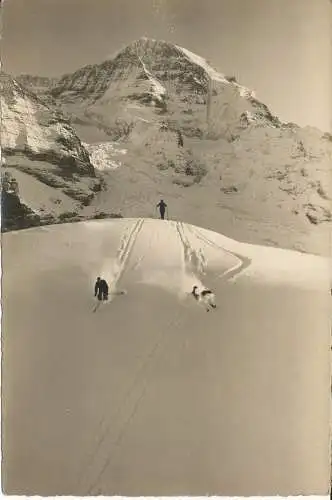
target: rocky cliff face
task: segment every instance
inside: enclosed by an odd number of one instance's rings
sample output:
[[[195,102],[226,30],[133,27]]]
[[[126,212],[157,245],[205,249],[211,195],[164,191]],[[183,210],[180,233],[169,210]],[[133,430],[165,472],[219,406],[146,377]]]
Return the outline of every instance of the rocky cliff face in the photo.
[[[91,163],[89,155],[74,130],[58,111],[41,102],[36,95],[25,88],[7,75],[1,73],[1,109],[2,115],[1,142],[2,154],[4,158],[4,168],[8,170],[16,170],[23,172],[47,185],[64,192],[70,197],[81,203],[87,203],[92,199],[94,190],[98,184],[94,168]],[[32,200],[34,204],[38,204],[37,200]]]
[[[1,93],[2,127],[1,139],[3,151],[7,156],[16,153],[20,153],[32,158],[44,160],[67,169],[73,173],[94,176],[94,170],[91,164],[87,153],[71,126],[63,119],[59,113],[40,102],[34,94],[30,93],[7,75],[1,75]]]
[[[25,89],[33,93],[37,96],[39,100],[45,104],[50,107],[56,107],[56,103],[51,94],[50,90],[55,86],[59,79],[39,76],[34,76],[25,74],[15,77],[15,81]]]

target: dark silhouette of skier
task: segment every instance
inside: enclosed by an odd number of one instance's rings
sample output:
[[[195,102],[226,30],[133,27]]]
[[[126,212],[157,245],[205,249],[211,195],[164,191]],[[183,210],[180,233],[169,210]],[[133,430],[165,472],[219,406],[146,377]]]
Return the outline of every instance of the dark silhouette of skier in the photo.
[[[106,301],[108,300],[108,296],[109,288],[107,283],[104,279],[100,279],[102,278],[98,276],[95,285],[95,298],[97,295],[98,300],[101,301]]]
[[[165,217],[165,213],[167,206],[167,205],[162,198],[158,204],[157,203],[157,208],[159,208],[160,216],[163,221]]]
[[[183,137],[181,133],[181,131],[177,131],[178,139],[178,146],[182,148],[184,144],[183,141]]]

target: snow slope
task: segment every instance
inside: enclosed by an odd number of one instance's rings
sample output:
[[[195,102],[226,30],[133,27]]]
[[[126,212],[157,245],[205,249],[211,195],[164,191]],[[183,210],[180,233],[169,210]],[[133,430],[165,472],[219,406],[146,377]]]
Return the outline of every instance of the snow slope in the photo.
[[[86,143],[83,143],[84,146],[89,153],[91,162],[95,169],[100,170],[111,169],[115,169],[121,166],[121,162],[119,158],[127,153],[126,149],[118,147],[111,142],[105,141],[106,142],[94,143],[90,144]]]
[[[67,195],[60,190],[42,183],[31,175],[11,167],[10,172],[15,176],[20,188],[19,194],[21,203],[23,203],[41,217],[46,214],[51,214],[56,217],[62,213],[71,212],[78,213],[80,209],[80,203]]]
[[[192,495],[289,495],[309,491],[313,494],[325,494],[329,486],[329,409],[326,394],[329,388],[328,262],[318,257],[242,244],[196,227],[180,223],[142,219],[124,219],[52,226],[4,234],[3,239],[4,288],[3,385],[4,410],[3,415],[3,484],[5,493],[33,495],[83,495],[94,494],[135,496]],[[213,288],[218,308],[208,313],[189,295],[194,284]],[[93,284],[97,274],[107,278],[111,286],[111,301],[94,312]]]

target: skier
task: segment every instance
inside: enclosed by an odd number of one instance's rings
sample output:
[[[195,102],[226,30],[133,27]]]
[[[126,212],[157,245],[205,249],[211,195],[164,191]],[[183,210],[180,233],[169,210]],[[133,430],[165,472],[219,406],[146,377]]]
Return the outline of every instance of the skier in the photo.
[[[177,131],[178,139],[178,146],[182,148],[184,144],[183,141],[183,137],[181,133],[181,131]]]
[[[194,286],[191,292],[195,299],[200,302],[204,302],[206,305],[206,311],[209,312],[209,308],[211,307],[215,309],[217,307],[215,303],[215,297],[214,293],[210,290],[208,289],[204,289],[200,292],[198,291],[198,287]]]
[[[157,208],[159,208],[160,214],[161,219],[164,220],[165,216],[165,212],[167,207],[167,205],[162,198],[158,204],[157,203]]]
[[[19,192],[19,189],[17,180],[14,178],[12,178],[10,183],[10,187],[12,191],[16,194],[20,193]]]
[[[108,299],[108,294],[109,288],[107,283],[104,279],[100,279],[102,278],[98,276],[95,285],[95,298],[97,295],[97,299],[100,301],[107,301]]]

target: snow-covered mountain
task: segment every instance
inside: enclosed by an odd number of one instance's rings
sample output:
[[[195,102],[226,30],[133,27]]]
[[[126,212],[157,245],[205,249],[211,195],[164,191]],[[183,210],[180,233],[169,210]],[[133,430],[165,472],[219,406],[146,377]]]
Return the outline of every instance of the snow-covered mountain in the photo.
[[[238,83],[234,77],[225,76],[214,69],[201,57],[182,47],[168,42],[143,38],[130,44],[102,63],[84,67],[53,82],[49,89],[49,98],[68,119],[89,151],[91,160],[97,170],[102,170],[106,187],[83,213],[90,215],[96,208],[105,212],[122,212],[124,216],[152,216],[159,195],[167,198],[173,218],[178,218],[227,234],[232,237],[254,243],[268,244],[317,253],[326,253],[331,215],[331,184],[332,136],[311,128],[300,128],[294,124],[284,123],[248,89]]]
[[[3,161],[3,172],[15,176],[19,186],[19,192],[22,196],[25,204],[37,213],[41,210],[49,215],[53,212],[65,212],[91,200],[100,182],[96,177],[94,168],[90,161],[89,155],[74,130],[56,109],[52,109],[42,102],[32,93],[6,74],[1,74],[1,145]],[[38,196],[38,189],[40,185],[49,191],[50,199],[42,201]],[[52,204],[51,193],[56,198],[57,202]],[[63,203],[64,199],[68,202]]]
[[[188,137],[215,137],[232,133],[241,128],[250,121],[263,122],[271,126],[281,125],[279,120],[272,115],[266,106],[256,99],[253,92],[214,70],[204,59],[181,47],[167,42],[143,38],[127,46],[112,59],[97,65],[90,65],[60,79],[52,88],[52,95],[70,108],[75,104],[82,104],[84,111],[76,109],[79,119],[92,118],[112,137],[116,139],[126,134],[126,130],[121,131],[117,125],[121,119],[131,130],[144,118],[152,122],[160,120],[163,116]]]

